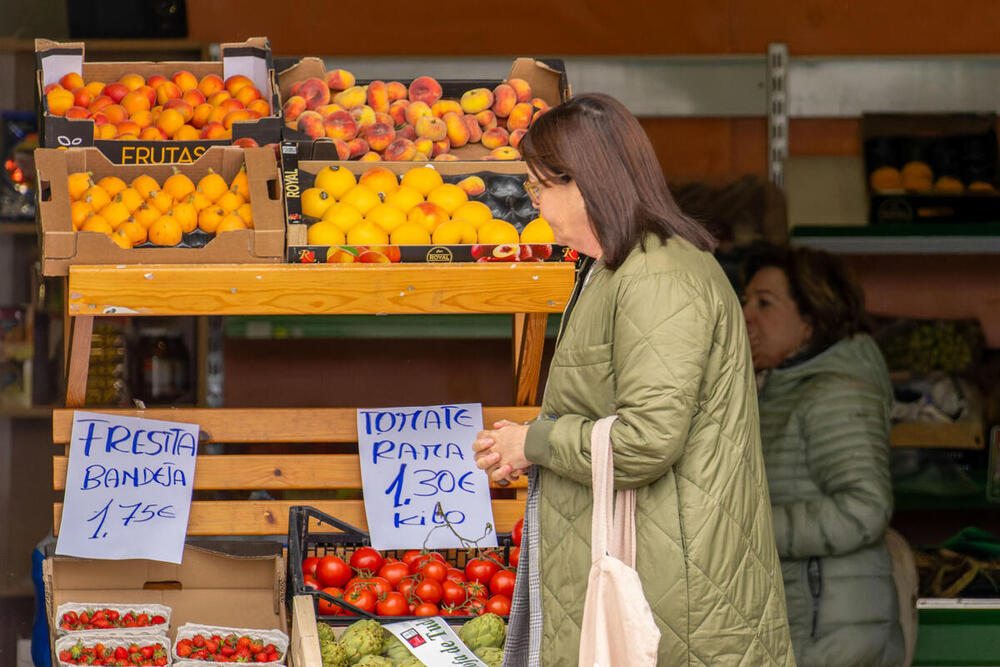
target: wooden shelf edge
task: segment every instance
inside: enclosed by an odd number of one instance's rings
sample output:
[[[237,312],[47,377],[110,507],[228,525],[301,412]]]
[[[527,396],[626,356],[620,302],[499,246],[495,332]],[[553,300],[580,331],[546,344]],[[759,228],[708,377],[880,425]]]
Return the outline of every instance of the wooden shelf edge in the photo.
[[[57,406],[54,405],[50,406],[32,406],[24,407],[12,406],[0,407],[0,419],[47,419],[51,417],[53,411]]]
[[[969,421],[967,422],[941,423],[922,423],[906,422],[894,424],[890,432],[890,446],[896,448],[928,448],[976,450],[985,448],[984,427],[981,421]]]

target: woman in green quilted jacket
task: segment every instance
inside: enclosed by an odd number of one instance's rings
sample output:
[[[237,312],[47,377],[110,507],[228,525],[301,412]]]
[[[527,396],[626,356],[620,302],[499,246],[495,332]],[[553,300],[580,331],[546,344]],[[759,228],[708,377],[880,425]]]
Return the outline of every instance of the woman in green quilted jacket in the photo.
[[[879,348],[865,331],[863,294],[836,256],[814,250],[770,248],[754,254],[747,263],[744,308],[755,369],[760,372],[760,424],[778,551],[781,560],[792,638],[798,664],[853,667],[903,665],[904,650],[890,556],[884,541],[892,509],[888,443],[891,385]]]
[[[527,425],[500,422],[481,434],[474,444],[478,465],[499,481],[522,470],[530,476],[521,554],[505,655],[505,666],[576,667],[591,554],[591,431],[598,418],[617,415],[610,434],[616,488],[636,488],[637,570],[659,631],[659,665],[792,665],[793,659],[760,445],[752,361],[738,298],[710,251],[714,242],[704,229],[680,212],[669,192],[655,153],[637,120],[620,103],[605,95],[581,95],[541,115],[520,144],[529,169],[528,191],[559,242],[582,253],[577,282],[564,314],[538,418]]]

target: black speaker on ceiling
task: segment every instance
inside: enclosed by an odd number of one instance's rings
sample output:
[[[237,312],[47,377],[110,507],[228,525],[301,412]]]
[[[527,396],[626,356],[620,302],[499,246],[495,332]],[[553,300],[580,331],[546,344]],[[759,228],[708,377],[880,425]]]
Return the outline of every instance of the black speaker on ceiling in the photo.
[[[185,0],[66,0],[70,35],[71,39],[105,39],[184,38],[188,35]]]

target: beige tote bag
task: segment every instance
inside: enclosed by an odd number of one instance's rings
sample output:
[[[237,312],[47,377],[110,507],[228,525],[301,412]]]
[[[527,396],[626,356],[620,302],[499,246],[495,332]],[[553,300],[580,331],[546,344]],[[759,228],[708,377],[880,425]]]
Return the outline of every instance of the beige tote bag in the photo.
[[[636,490],[618,490],[612,515],[613,464],[609,433],[616,416],[602,418],[594,425],[591,438],[592,477],[593,481],[592,560],[584,609],[578,667],[647,667],[656,665],[660,634],[645,596],[635,566],[636,533],[635,528]]]

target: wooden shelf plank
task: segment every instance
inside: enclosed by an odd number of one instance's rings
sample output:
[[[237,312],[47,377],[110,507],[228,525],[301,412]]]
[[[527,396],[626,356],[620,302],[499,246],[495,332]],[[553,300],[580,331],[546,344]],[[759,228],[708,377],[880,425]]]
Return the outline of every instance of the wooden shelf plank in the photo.
[[[574,272],[572,263],[500,263],[485,265],[428,265],[406,264],[360,266],[300,265],[161,265],[75,266],[70,268],[68,300],[70,316],[103,315],[221,315],[471,313],[561,313],[572,290]]]
[[[221,535],[286,535],[288,528],[288,513],[291,506],[307,504],[361,529],[367,530],[364,502],[360,500],[308,500],[261,501],[192,501],[187,530],[187,535],[194,536]],[[523,517],[524,501],[513,499],[494,499],[492,503],[496,531],[503,533],[511,531],[517,520]],[[53,507],[54,530],[57,535],[61,523],[62,503],[55,503]],[[312,530],[325,530],[317,521]]]
[[[270,408],[201,408],[179,409],[164,408],[141,410],[92,410],[99,413],[199,424],[204,442],[237,443],[357,443],[356,408],[320,408],[298,409]],[[525,422],[538,416],[539,408],[532,406],[483,406],[483,424],[488,425],[505,418],[517,422]],[[74,409],[58,409],[53,411],[53,441],[56,445],[70,443]]]
[[[984,449],[984,428],[981,422],[932,423],[899,423],[892,426],[890,433],[890,446],[904,448],[979,449]]]

